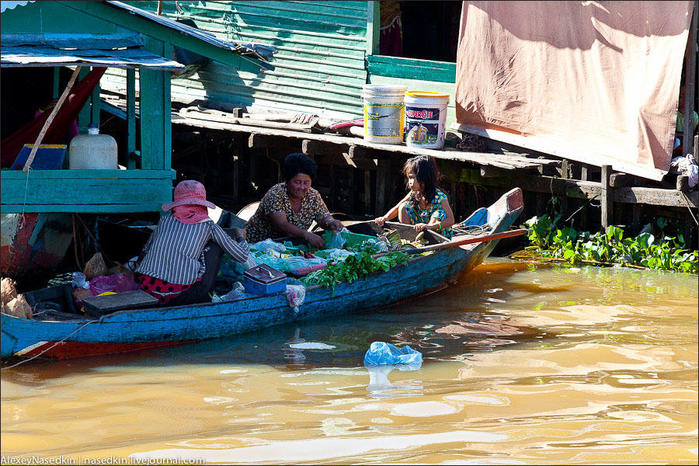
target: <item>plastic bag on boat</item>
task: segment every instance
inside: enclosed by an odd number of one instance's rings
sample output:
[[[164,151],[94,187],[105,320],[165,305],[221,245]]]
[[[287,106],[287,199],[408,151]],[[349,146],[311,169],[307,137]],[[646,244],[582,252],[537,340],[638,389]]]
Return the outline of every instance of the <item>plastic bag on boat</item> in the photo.
[[[306,290],[305,286],[301,284],[288,284],[286,287],[286,296],[289,303],[289,306],[293,309],[295,313],[299,313],[299,306],[303,304],[305,298]]]
[[[416,369],[420,367],[422,363],[422,354],[407,345],[400,349],[390,343],[382,342],[373,342],[367,351],[364,358],[364,365],[368,367],[386,365],[402,365],[409,366]]]
[[[282,272],[287,273],[299,268],[322,264],[324,264],[328,261],[320,257],[308,258],[301,256],[290,256],[285,258],[281,257],[275,257],[262,253],[256,252],[252,254],[257,264],[265,264],[273,268]]]
[[[245,298],[249,295],[245,291],[244,285],[240,282],[236,281],[233,285],[232,289],[227,293],[221,296],[214,294],[212,296],[212,302],[216,303],[226,301],[232,301]]]
[[[86,278],[85,274],[81,272],[73,272],[72,275],[72,284],[73,288],[80,288],[89,289],[89,283]]]
[[[276,242],[270,238],[269,238],[259,242],[254,243],[249,246],[250,250],[255,251],[269,252],[267,251],[286,252],[286,247],[284,244]]]
[[[325,249],[317,252],[316,255],[327,259],[331,261],[341,260],[342,261],[348,257],[356,253],[343,249],[339,249],[335,248],[336,249]]]
[[[326,241],[325,246],[326,249],[339,249],[343,247],[347,241],[342,235],[341,232],[333,232],[328,241]]]
[[[113,275],[99,276],[92,279],[89,284],[89,288],[94,297],[95,296],[107,292],[113,292],[117,293],[139,289],[139,287],[132,276],[127,274],[115,274]]]

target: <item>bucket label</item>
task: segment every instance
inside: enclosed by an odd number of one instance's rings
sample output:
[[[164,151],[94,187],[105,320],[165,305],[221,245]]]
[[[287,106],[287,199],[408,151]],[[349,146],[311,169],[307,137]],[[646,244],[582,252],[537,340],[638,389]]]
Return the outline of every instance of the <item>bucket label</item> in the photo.
[[[406,106],[406,127],[407,135],[406,140],[410,145],[425,146],[431,146],[438,145],[440,138],[443,138],[443,128],[440,127],[440,108],[426,107]]]
[[[406,107],[406,117],[410,119],[423,120],[439,120],[440,110],[441,109],[435,108]]]
[[[364,108],[365,112],[364,125],[365,123],[365,134],[375,137],[397,138],[402,138],[403,130],[402,122],[404,113],[404,107],[402,103],[394,104],[383,104],[367,103]]]
[[[426,123],[417,121],[407,122],[407,141],[414,145],[433,145],[437,143],[439,136],[439,123]]]

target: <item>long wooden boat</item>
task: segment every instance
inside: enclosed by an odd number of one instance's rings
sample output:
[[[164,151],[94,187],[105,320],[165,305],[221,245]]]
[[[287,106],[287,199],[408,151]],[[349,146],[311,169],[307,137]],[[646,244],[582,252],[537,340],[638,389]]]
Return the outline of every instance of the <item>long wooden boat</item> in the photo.
[[[1,358],[28,357],[72,358],[124,352],[224,337],[296,321],[322,318],[363,309],[377,308],[440,289],[481,263],[491,252],[501,237],[506,237],[509,229],[523,208],[522,191],[516,187],[504,195],[490,207],[477,210],[465,222],[492,239],[480,241],[472,235],[459,235],[449,240],[437,234],[428,234],[432,254],[413,256],[407,264],[348,283],[337,284],[334,289],[317,286],[307,288],[304,303],[295,311],[290,307],[284,292],[239,300],[170,307],[156,307],[119,310],[98,318],[62,311],[44,312],[43,318],[25,319],[5,314],[1,314]],[[70,285],[24,293],[31,305],[70,296]],[[347,227],[356,232],[381,231],[373,222],[361,222]],[[413,239],[415,233],[409,226],[392,223],[404,238]]]

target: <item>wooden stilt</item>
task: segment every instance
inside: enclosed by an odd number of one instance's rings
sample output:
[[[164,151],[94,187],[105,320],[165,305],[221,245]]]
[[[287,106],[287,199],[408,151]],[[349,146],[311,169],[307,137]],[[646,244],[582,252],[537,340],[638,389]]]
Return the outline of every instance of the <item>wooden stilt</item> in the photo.
[[[613,189],[610,184],[609,180],[611,172],[611,165],[603,165],[601,172],[601,224],[604,229],[613,224]]]

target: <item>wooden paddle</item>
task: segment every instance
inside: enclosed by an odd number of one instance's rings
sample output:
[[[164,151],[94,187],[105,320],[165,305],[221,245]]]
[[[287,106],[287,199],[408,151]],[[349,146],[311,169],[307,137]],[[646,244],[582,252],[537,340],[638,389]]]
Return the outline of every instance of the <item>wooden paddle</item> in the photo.
[[[528,230],[526,229],[517,229],[481,236],[471,236],[461,239],[453,239],[448,242],[431,245],[419,248],[415,248],[400,250],[403,252],[410,254],[420,253],[430,251],[444,249],[463,245],[512,237],[520,236],[526,234]]]
[[[482,236],[470,237],[460,239],[452,240],[448,242],[418,248],[404,249],[399,251],[409,254],[414,254],[443,249],[469,244],[495,240],[523,235],[527,233],[528,229],[516,229]],[[314,271],[324,269],[328,264],[318,264],[318,265],[303,267],[292,270],[290,274],[296,277],[304,276]],[[389,253],[384,252],[373,255],[374,259]]]

